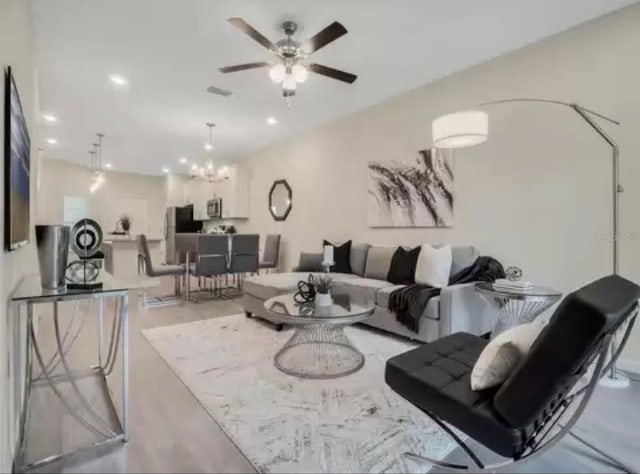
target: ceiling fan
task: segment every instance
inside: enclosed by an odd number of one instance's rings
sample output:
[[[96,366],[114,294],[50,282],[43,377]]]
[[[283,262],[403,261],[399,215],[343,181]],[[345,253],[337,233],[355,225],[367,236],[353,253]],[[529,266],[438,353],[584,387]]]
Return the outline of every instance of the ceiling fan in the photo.
[[[337,21],[332,23],[303,43],[297,41],[291,38],[296,33],[298,26],[294,21],[283,21],[282,28],[286,37],[274,43],[263,35],[241,18],[228,18],[229,22],[264,47],[276,57],[276,61],[266,61],[249,63],[220,68],[221,73],[229,73],[258,68],[270,68],[269,75],[273,81],[282,85],[282,95],[288,99],[296,94],[296,85],[305,81],[310,71],[311,72],[351,84],[357,79],[357,75],[315,63],[306,64],[307,58],[313,53],[339,38],[347,33],[346,28]]]

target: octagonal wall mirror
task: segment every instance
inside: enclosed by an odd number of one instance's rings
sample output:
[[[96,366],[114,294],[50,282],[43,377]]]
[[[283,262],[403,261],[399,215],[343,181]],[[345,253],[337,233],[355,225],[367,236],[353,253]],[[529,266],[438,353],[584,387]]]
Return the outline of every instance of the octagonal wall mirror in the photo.
[[[287,218],[292,208],[292,190],[286,180],[282,179],[274,181],[269,192],[269,210],[275,221],[285,221]]]

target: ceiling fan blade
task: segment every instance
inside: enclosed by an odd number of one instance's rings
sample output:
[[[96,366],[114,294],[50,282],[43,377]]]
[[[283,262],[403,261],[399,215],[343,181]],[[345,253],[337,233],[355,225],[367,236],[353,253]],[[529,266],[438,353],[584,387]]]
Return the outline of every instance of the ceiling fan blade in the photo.
[[[248,63],[237,65],[226,67],[219,68],[219,71],[223,73],[228,73],[240,71],[257,68],[268,67],[270,63],[266,62],[254,62],[252,63]]]
[[[347,33],[347,29],[339,22],[333,22],[308,40],[303,44],[302,49],[309,54],[310,54],[318,50],[339,38]]]
[[[227,90],[223,89],[213,86],[210,86],[207,88],[207,92],[225,97],[229,97],[233,94],[232,91]]]
[[[357,79],[357,75],[349,73],[336,69],[322,65],[316,63],[308,65],[308,69],[313,72],[334,79],[349,83],[353,83]]]
[[[249,36],[264,47],[271,51],[276,52],[278,48],[270,40],[263,35],[241,18],[235,17],[227,19],[229,23],[230,23],[241,31]]]

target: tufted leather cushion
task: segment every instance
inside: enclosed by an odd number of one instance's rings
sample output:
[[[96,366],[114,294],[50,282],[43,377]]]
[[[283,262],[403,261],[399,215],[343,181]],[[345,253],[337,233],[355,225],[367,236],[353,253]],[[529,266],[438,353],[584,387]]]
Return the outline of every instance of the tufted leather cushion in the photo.
[[[553,410],[587,369],[605,335],[619,327],[634,310],[640,297],[640,286],[617,275],[611,275],[595,281],[568,295],[557,308],[546,327],[532,346],[526,358],[496,393],[494,404],[498,413],[514,427],[530,425],[541,419],[549,410]]]
[[[392,358],[386,363],[385,380],[392,389],[415,405],[448,423],[452,424],[490,449],[504,456],[512,457],[522,452],[523,432],[509,427],[497,417],[492,407],[492,399],[496,389],[474,392],[470,385],[470,374],[475,363],[488,341],[468,333],[456,333]]]

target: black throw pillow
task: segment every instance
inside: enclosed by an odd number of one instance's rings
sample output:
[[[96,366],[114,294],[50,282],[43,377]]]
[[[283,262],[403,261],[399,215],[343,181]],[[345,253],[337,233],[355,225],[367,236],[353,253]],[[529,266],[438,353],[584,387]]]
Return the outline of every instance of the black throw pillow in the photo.
[[[415,283],[415,272],[418,258],[421,248],[420,246],[410,250],[406,250],[399,246],[393,255],[387,277],[387,280],[395,284],[402,284],[407,285]]]
[[[334,265],[330,267],[330,272],[341,273],[351,273],[350,255],[351,247],[351,240],[348,241],[339,246],[337,246],[326,240],[323,241],[323,246],[330,245],[334,247]]]

